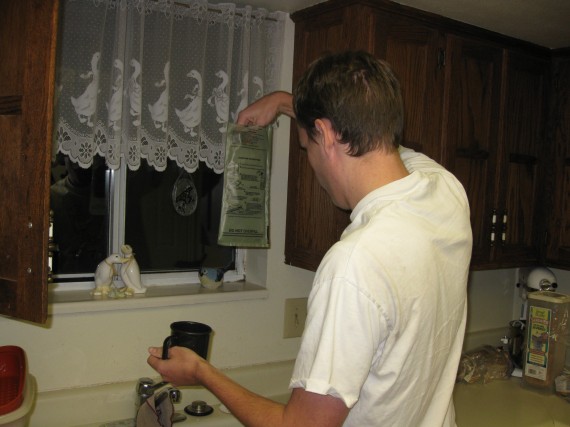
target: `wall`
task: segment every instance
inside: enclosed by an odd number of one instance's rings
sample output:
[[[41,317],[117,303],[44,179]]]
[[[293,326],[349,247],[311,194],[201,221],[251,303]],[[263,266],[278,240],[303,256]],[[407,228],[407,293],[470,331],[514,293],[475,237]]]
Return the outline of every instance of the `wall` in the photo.
[[[500,338],[507,334],[507,325],[512,320],[520,318],[523,301],[519,289],[516,285],[518,281],[518,269],[507,269],[503,270],[483,271],[471,273],[468,289],[468,313],[467,332],[464,345],[465,351],[485,344],[501,345]],[[558,285],[557,292],[570,295],[570,271],[551,269],[557,279]]]
[[[287,172],[289,120],[281,117],[279,128],[275,134],[271,194],[271,248],[267,251],[252,251],[248,259],[249,278],[266,281],[269,297],[265,299],[184,306],[73,314],[59,314],[50,317],[47,326],[42,326],[0,317],[0,345],[18,345],[26,350],[30,370],[37,378],[39,391],[53,390],[132,380],[144,376],[155,377],[155,372],[146,365],[147,346],[161,344],[171,322],[184,319],[201,321],[210,324],[215,331],[210,361],[221,368],[251,365],[293,359],[296,355],[300,339],[282,339],[284,299],[308,296],[313,273],[285,265],[284,254],[285,227]],[[470,302],[468,328],[470,332],[467,344],[471,346],[481,343],[496,344],[505,325],[511,320],[516,269],[473,273],[469,285]],[[286,27],[286,43],[282,89],[289,90],[292,77],[293,49],[293,25],[289,20]],[[563,272],[558,278],[570,283],[570,272]]]
[[[481,271],[471,273],[468,288],[468,306],[467,333],[463,347],[467,350],[486,344],[500,346],[500,338],[505,335],[508,324],[511,319],[516,279],[516,269]]]
[[[570,294],[570,271],[551,268],[552,271],[556,276],[558,284],[557,292],[566,294]]]

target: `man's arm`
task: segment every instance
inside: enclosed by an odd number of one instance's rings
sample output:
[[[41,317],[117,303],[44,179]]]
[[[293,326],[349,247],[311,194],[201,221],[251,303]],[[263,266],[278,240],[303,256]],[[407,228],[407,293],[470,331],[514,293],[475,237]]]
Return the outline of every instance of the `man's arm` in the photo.
[[[169,351],[169,360],[161,360],[161,348],[150,348],[148,362],[154,369],[162,375],[163,379],[176,385],[202,385],[215,395],[243,425],[254,427],[274,427],[287,426],[328,427],[341,426],[348,414],[349,410],[341,399],[335,397],[308,392],[301,388],[294,389],[288,403],[283,405],[258,395],[246,389],[233,381],[209,363],[190,350],[179,347],[172,347]]]
[[[274,122],[280,114],[284,114],[292,118],[295,118],[292,101],[292,94],[282,91],[276,91],[264,96],[251,104],[239,113],[236,123],[242,125],[248,125],[266,126]]]

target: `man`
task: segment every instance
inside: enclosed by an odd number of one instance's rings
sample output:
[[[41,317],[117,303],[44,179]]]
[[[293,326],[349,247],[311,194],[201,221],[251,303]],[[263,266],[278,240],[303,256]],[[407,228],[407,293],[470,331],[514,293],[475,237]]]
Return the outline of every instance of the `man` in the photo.
[[[461,184],[446,170],[425,156],[399,147],[403,110],[399,84],[387,64],[364,52],[347,52],[323,57],[311,65],[301,79],[292,96],[284,92],[275,92],[254,103],[239,115],[238,124],[268,125],[281,113],[296,118],[300,142],[320,183],[338,207],[351,210],[351,222],[340,239],[326,254],[316,274],[309,300],[305,329],[290,385],[293,394],[286,405],[277,404],[247,391],[189,350],[173,347],[168,360],[160,360],[160,348],[151,348],[148,362],[168,381],[178,384],[201,384],[215,394],[243,424],[250,426],[427,426],[454,426],[455,422],[452,395],[464,334],[466,314],[466,288],[472,241],[467,198]]]

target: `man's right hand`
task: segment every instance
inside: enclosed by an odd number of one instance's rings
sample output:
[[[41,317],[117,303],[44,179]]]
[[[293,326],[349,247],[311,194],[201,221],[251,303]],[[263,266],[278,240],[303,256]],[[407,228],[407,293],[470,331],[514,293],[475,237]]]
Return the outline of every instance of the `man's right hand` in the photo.
[[[238,124],[248,126],[266,126],[274,122],[281,113],[295,119],[292,102],[292,94],[282,91],[277,91],[266,95],[251,104],[239,113],[236,122]]]

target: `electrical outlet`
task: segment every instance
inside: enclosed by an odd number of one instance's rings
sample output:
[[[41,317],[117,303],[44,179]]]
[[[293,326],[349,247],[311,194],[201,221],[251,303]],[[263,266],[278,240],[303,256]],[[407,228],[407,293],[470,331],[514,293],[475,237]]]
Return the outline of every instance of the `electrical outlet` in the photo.
[[[307,315],[307,306],[308,298],[294,298],[292,299],[286,299],[285,302],[284,327],[283,332],[283,338],[289,338],[300,337],[303,332]]]

